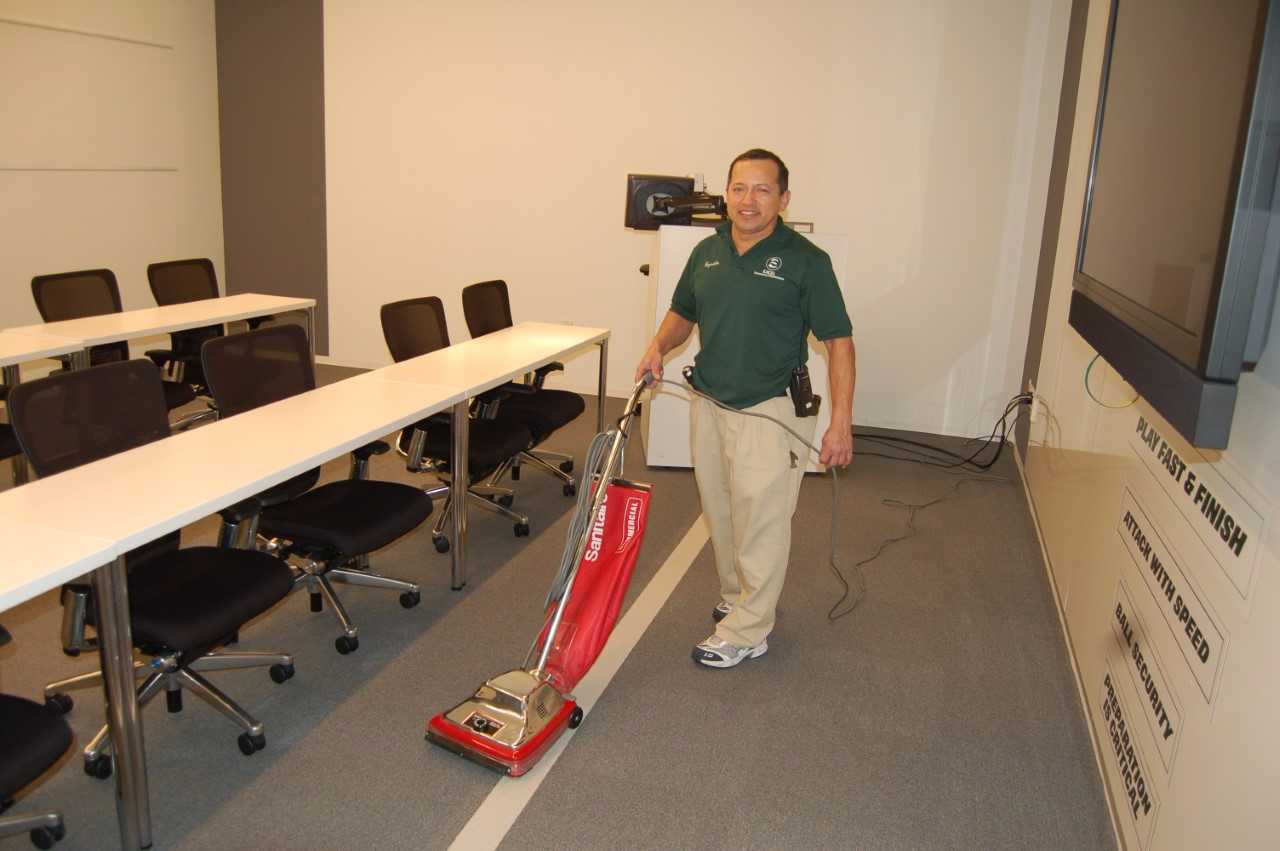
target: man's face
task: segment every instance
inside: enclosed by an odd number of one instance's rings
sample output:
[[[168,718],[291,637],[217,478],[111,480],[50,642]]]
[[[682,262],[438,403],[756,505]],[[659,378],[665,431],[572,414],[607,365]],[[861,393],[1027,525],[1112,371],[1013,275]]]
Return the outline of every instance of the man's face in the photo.
[[[780,192],[778,181],[778,167],[771,159],[737,161],[732,168],[726,193],[726,204],[734,229],[741,234],[751,236],[772,229],[780,212],[786,209],[790,196],[789,192]]]

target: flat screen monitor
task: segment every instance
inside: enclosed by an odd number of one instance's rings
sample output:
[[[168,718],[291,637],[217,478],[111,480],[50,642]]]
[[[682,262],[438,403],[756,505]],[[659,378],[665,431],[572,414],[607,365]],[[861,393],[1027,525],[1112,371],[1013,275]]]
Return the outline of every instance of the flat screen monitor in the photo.
[[[1280,64],[1277,60],[1277,22],[1269,0],[1227,0],[1211,3],[1158,0],[1113,0],[1069,322],[1187,438],[1200,447],[1225,448],[1238,379],[1261,355],[1274,298],[1280,230],[1272,224],[1280,146]]]

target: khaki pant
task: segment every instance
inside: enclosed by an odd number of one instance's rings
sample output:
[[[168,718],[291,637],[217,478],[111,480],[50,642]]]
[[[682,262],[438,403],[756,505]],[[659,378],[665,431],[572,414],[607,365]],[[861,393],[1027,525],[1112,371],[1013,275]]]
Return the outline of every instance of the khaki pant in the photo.
[[[774,422],[721,409],[696,396],[692,404],[693,461],[704,514],[708,522],[724,602],[734,605],[733,611],[716,626],[716,634],[723,640],[742,647],[755,647],[769,635],[775,623],[775,612],[789,564],[792,519],[809,453],[808,448]],[[816,428],[816,417],[796,418],[791,399],[779,396],[744,410],[751,413],[763,413],[780,420],[811,442]]]

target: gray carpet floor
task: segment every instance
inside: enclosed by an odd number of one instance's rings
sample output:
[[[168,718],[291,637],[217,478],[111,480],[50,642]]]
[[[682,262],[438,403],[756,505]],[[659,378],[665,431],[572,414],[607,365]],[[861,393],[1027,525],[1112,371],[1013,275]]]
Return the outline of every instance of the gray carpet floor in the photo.
[[[919,504],[949,498],[915,514],[913,536],[889,546],[864,568],[867,594],[854,613],[831,623],[826,615],[842,591],[827,563],[831,502],[830,479],[807,476],[796,518],[790,574],[768,655],[723,672],[692,663],[689,648],[710,631],[716,588],[710,548],[705,547],[510,831],[503,848],[1114,848],[1109,817],[1034,530],[1010,457],[991,471],[1000,481],[963,483],[945,471],[861,456],[841,482],[839,525],[844,569],[907,531],[910,511],[883,499]],[[552,478],[528,469],[518,484],[517,506],[529,514],[533,535],[517,540],[507,520],[472,510],[468,587],[449,591],[449,558],[435,552],[426,527],[373,556],[373,569],[422,583],[422,604],[405,611],[387,591],[339,587],[361,634],[360,650],[346,657],[333,651],[336,623],[297,594],[241,632],[242,648],[288,650],[297,656],[297,677],[275,686],[262,670],[215,673],[217,683],[266,724],[267,749],[247,758],[235,746],[238,730],[194,697],[174,716],[157,701],[144,712],[155,848],[189,849],[446,848],[493,787],[498,775],[423,743],[425,720],[468,695],[486,676],[518,665],[540,623],[539,605],[560,558],[572,504]],[[0,651],[0,690],[36,698],[46,680],[93,668],[96,659],[66,659],[57,648],[60,611],[52,593],[0,614],[16,641]],[[112,784],[87,778],[74,751],[14,811],[58,807],[67,819],[66,850],[117,845]],[[648,532],[627,604],[643,589],[700,512],[691,472],[645,468],[642,441],[634,440],[627,474],[656,485]],[[103,717],[101,697],[83,689],[69,718],[82,745]],[[591,409],[550,443],[582,457],[596,422]],[[376,477],[421,483],[394,454],[374,459]],[[186,544],[211,542],[216,526],[209,519],[183,532]],[[327,479],[346,475],[345,461],[325,465]]]

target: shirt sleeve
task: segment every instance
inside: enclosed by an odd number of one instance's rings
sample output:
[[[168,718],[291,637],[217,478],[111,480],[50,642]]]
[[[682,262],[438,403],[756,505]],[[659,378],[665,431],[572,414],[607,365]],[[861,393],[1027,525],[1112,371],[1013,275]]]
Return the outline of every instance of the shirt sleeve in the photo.
[[[805,280],[803,306],[805,321],[819,341],[823,341],[852,336],[852,327],[838,283],[835,276],[829,255],[820,251],[808,268]]]
[[[694,271],[700,251],[697,247],[691,253],[673,294],[670,310],[690,322],[697,322],[696,303],[693,284]]]

